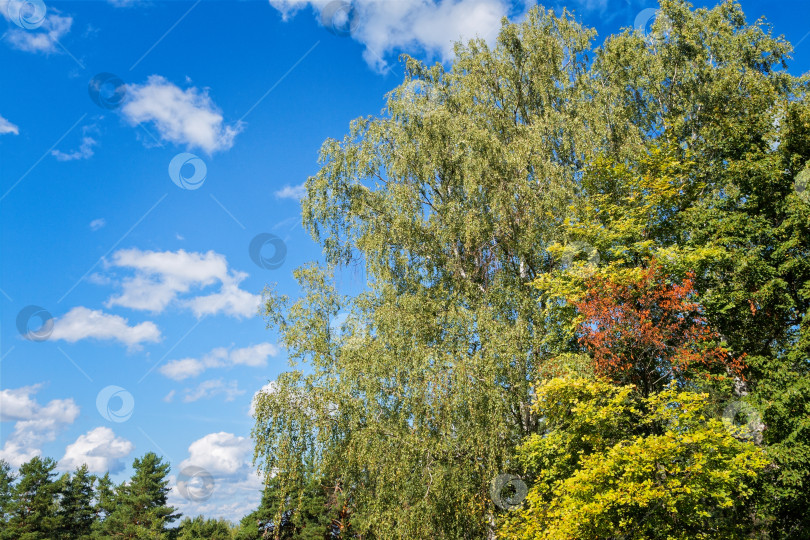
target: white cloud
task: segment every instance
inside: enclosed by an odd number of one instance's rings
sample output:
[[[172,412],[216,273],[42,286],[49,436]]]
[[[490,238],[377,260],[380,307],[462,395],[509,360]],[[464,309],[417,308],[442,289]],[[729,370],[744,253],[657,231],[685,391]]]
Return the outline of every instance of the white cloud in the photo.
[[[176,392],[173,388],[165,397],[164,395],[163,401],[167,403],[171,403],[173,400],[176,393]]]
[[[200,148],[210,154],[214,152],[231,148],[235,137],[242,129],[242,125],[238,123],[231,126],[224,124],[223,116],[206,91],[193,87],[183,90],[160,76],[152,75],[144,85],[128,85],[128,98],[121,111],[132,125],[149,122],[153,124],[163,139],[178,144],[185,145],[189,148]]]
[[[96,231],[102,228],[106,225],[106,220],[103,218],[99,218],[90,222],[89,226],[91,230]]]
[[[242,277],[238,280],[223,284],[220,291],[210,295],[197,297],[188,301],[188,305],[197,317],[216,314],[221,312],[237,318],[247,318],[258,314],[260,299],[257,295],[252,294],[239,288],[238,284],[247,274],[235,274]]]
[[[193,402],[202,399],[209,399],[218,395],[225,395],[225,401],[233,401],[235,397],[244,394],[246,391],[238,389],[238,384],[235,379],[226,384],[222,379],[216,379],[201,382],[195,389],[186,389],[184,398],[184,402]]]
[[[42,406],[33,398],[42,385],[35,385],[0,391],[0,421],[15,421],[14,431],[8,437],[0,453],[0,457],[16,467],[36,456],[41,455],[41,445],[55,439],[58,432],[65,426],[73,423],[79,414],[79,408],[72,399],[55,399]]]
[[[10,134],[19,135],[19,128],[14,124],[10,122],[6,119],[0,115],[0,135],[6,134]]]
[[[123,470],[124,465],[121,459],[131,453],[135,445],[130,441],[121,437],[117,437],[109,427],[98,427],[84,434],[79,436],[75,442],[67,446],[64,457],[59,461],[60,468],[67,470],[72,470],[86,463],[90,472],[99,474],[108,472],[115,473]]]
[[[107,0],[109,4],[113,5],[114,7],[121,8],[126,8],[138,5],[139,4],[144,3],[144,0]]]
[[[280,190],[276,191],[275,194],[276,198],[299,200],[305,196],[306,194],[305,184],[302,184],[294,186],[286,185]]]
[[[99,143],[90,135],[97,131],[96,126],[84,126],[82,141],[78,149],[67,153],[55,149],[50,152],[58,161],[68,161],[88,159],[94,155],[93,147]]]
[[[189,447],[189,458],[181,462],[181,467],[194,466],[203,468],[213,475],[218,476],[226,476],[235,475],[248,466],[248,459],[252,457],[253,451],[253,444],[249,438],[237,436],[230,433],[221,432],[209,434],[193,442]]]
[[[85,136],[83,139],[79,149],[68,153],[61,152],[60,150],[52,150],[52,155],[59,161],[68,161],[88,159],[94,155],[93,146],[97,145],[97,141],[91,137]]]
[[[279,351],[275,345],[267,342],[239,349],[230,350],[223,347],[216,348],[201,358],[185,358],[171,361],[160,368],[160,372],[167,377],[178,381],[199,375],[207,369],[223,367],[229,367],[235,365],[243,365],[253,367],[261,367],[266,366],[268,358],[277,355]]]
[[[366,46],[364,58],[369,65],[381,71],[386,69],[385,55],[396,50],[410,51],[415,50],[439,56],[444,62],[453,58],[453,41],[480,37],[492,42],[497,35],[503,17],[510,14],[511,6],[506,0],[402,0],[395,1],[353,0],[352,37]],[[282,13],[285,20],[297,11],[311,5],[323,19],[323,9],[332,2],[328,0],[269,0],[271,5]]]
[[[169,503],[186,515],[205,515],[209,517],[228,519],[237,522],[245,515],[257,507],[260,499],[263,482],[251,463],[253,452],[253,442],[248,438],[235,435],[231,433],[221,432],[208,434],[189,445],[189,457],[181,462],[179,467],[172,467],[177,474],[187,467],[199,467],[210,473],[215,483],[209,499],[202,501],[190,501],[182,497],[176,483],[176,477],[172,479],[172,490],[169,494]]]
[[[122,281],[122,294],[109,298],[104,305],[108,307],[117,306],[160,313],[172,302],[189,309],[198,317],[222,313],[240,318],[256,315],[262,297],[240,289],[239,284],[247,277],[246,273],[229,270],[225,256],[211,251],[204,253],[187,252],[182,249],[176,252],[158,252],[130,249],[114,252],[110,266],[135,269],[135,275]],[[220,283],[219,292],[189,299],[178,300],[178,295]]]
[[[128,326],[128,319],[115,315],[107,314],[99,310],[93,310],[80,306],[72,309],[62,317],[55,319],[53,330],[50,338],[56,340],[64,340],[72,343],[83,339],[92,338],[106,340],[110,339],[119,341],[134,350],[139,348],[143,342],[158,342],[161,338],[160,330],[152,321],[146,321],[132,326]]]
[[[52,14],[47,16],[40,26],[35,29],[25,29],[14,27],[7,32],[4,37],[12,47],[25,52],[50,54],[56,52],[58,43],[70,30],[73,21],[72,17]],[[7,11],[0,6],[0,10],[7,19],[9,18]]]

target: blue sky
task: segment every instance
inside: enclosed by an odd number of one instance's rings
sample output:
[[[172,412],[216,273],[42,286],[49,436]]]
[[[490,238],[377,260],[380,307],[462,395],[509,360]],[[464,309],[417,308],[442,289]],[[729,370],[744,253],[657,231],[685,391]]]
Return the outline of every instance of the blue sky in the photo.
[[[295,267],[320,257],[319,249],[302,228],[298,199],[303,181],[316,171],[319,146],[328,137],[342,138],[354,117],[381,113],[384,94],[402,81],[401,51],[429,61],[449,61],[452,39],[477,35],[493,40],[502,15],[518,18],[528,5],[497,0],[356,0],[352,21],[341,20],[341,4],[324,0],[217,1],[143,0],[50,1],[21,9],[19,0],[0,0],[0,199],[0,456],[16,465],[35,455],[53,456],[65,471],[86,460],[95,472],[110,470],[118,481],[128,478],[132,459],[152,450],[166,457],[173,469],[171,502],[184,512],[237,519],[258,505],[260,483],[251,466],[251,397],[287,367],[286,357],[256,311],[264,284],[277,283],[281,293],[298,294],[290,273]],[[740,0],[750,21],[763,15],[797,47],[789,70],[796,75],[810,70],[810,9],[804,0]],[[568,6],[603,37],[635,22],[653,0],[571,0],[546,6]],[[344,270],[339,286],[348,293],[362,287],[362,275]],[[40,318],[30,306],[39,306],[52,320],[43,330],[48,339],[37,339]],[[264,267],[253,260],[248,247],[257,235]],[[174,478],[185,468],[187,476],[204,469],[203,477],[186,484]],[[91,81],[109,81],[94,101],[88,90]],[[272,237],[283,241],[287,253],[275,252]],[[108,89],[126,89],[121,103]]]

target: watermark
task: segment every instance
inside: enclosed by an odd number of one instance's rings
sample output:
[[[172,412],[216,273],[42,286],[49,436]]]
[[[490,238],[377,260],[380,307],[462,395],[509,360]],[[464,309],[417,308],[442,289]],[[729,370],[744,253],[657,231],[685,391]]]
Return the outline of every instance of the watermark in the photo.
[[[26,339],[39,342],[47,340],[50,336],[53,330],[54,324],[53,318],[49,312],[40,306],[30,305],[22,309],[18,314],[16,320],[16,324],[19,334]]]
[[[287,247],[284,241],[276,235],[269,233],[260,233],[251,240],[249,247],[249,256],[257,266],[266,269],[277,269],[281,267],[286,259]]]
[[[207,168],[205,163],[202,159],[195,155],[190,153],[179,153],[171,161],[168,168],[169,176],[174,184],[183,189],[188,190],[195,190],[201,187],[206,178],[207,172]],[[184,168],[186,172],[184,175]]]
[[[92,101],[98,106],[103,109],[112,110],[120,107],[126,98],[127,92],[127,87],[123,80],[113,74],[105,72],[95,75],[88,84],[88,93]]]
[[[103,418],[109,421],[119,423],[124,422],[130,418],[134,409],[134,398],[130,392],[123,388],[115,385],[111,385],[104,388],[98,393],[96,403],[97,409]]]
[[[528,488],[524,481],[517,475],[509,474],[499,474],[490,482],[490,493],[491,499],[496,506],[502,510],[510,510],[520,506],[528,493]]]
[[[660,10],[656,8],[647,8],[640,11],[637,15],[634,21],[634,29],[646,36],[650,34],[653,25]]]
[[[796,175],[794,183],[794,189],[801,200],[806,204],[810,204],[810,169],[806,168]]]
[[[182,497],[190,501],[204,501],[211,497],[214,490],[215,484],[213,477],[207,470],[197,466],[187,466],[182,469],[179,474],[177,480],[177,488]]]
[[[764,426],[760,414],[753,406],[746,402],[740,401],[733,401],[726,406],[722,415],[722,420],[728,430],[737,438],[758,443],[761,442]]]
[[[10,21],[20,27],[27,30],[35,29],[42,25],[46,17],[47,8],[42,0],[9,0],[7,6],[7,13]]]
[[[560,263],[563,268],[569,268],[576,261],[584,261],[587,268],[592,269],[596,268],[600,262],[600,258],[598,250],[587,242],[579,241],[575,241],[565,245],[560,258]]]
[[[343,37],[349,36],[357,29],[359,22],[355,9],[350,2],[339,0],[335,0],[325,5],[321,12],[321,23],[328,31],[338,36]]]

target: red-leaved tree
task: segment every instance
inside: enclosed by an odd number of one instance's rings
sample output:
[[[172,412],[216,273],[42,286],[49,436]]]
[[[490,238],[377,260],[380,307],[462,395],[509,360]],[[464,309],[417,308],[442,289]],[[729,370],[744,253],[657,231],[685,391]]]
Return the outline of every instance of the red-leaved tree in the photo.
[[[693,277],[691,273],[680,283],[672,281],[654,261],[638,279],[620,282],[600,277],[591,278],[586,295],[574,305],[583,319],[578,328],[579,341],[593,356],[597,372],[618,382],[635,384],[645,396],[660,389],[672,379],[685,380],[696,377],[718,377],[739,376],[742,368],[742,358],[734,358],[729,351],[718,345],[719,336],[709,325],[698,302],[694,298]]]

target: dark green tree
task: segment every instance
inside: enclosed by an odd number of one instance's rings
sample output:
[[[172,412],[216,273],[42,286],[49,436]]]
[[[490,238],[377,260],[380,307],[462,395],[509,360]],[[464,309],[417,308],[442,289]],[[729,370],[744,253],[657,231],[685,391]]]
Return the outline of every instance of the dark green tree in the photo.
[[[186,517],[181,522],[178,528],[175,538],[178,540],[193,540],[198,539],[203,540],[232,540],[231,526],[227,521],[214,519],[207,519],[201,515],[193,518]]]
[[[92,529],[96,519],[96,515],[93,503],[95,495],[94,491],[95,477],[89,473],[87,465],[83,463],[72,475],[66,474],[62,477],[61,482],[62,487],[58,513],[59,527],[57,538],[68,540],[85,540],[91,538]]]
[[[12,471],[10,464],[4,460],[0,459],[0,537],[2,537],[2,532],[6,527],[13,498],[13,484],[15,476]]]
[[[13,497],[8,509],[9,519],[7,526],[3,532],[2,538],[13,540],[50,540],[56,537],[59,525],[58,508],[58,495],[61,490],[61,483],[55,480],[56,461],[50,458],[41,458],[37,456],[22,465],[19,470],[19,477],[12,491]]]
[[[151,451],[141,458],[136,458],[133,463],[134,473],[130,481],[117,487],[111,513],[103,520],[102,534],[110,537],[131,539],[142,538],[166,538],[168,533],[166,526],[181,516],[173,507],[167,506],[167,495],[170,490],[167,478],[171,466]]]
[[[94,528],[100,531],[104,521],[113,511],[115,507],[115,486],[110,478],[109,471],[102,476],[98,478],[98,482],[96,488],[96,494],[94,506],[95,519]]]
[[[259,508],[242,518],[236,540],[283,539],[289,538],[314,540],[351,538],[348,509],[340,488],[323,483],[323,479],[311,473],[298,501],[293,501],[289,498],[282,498],[278,477],[271,478],[263,490]]]

